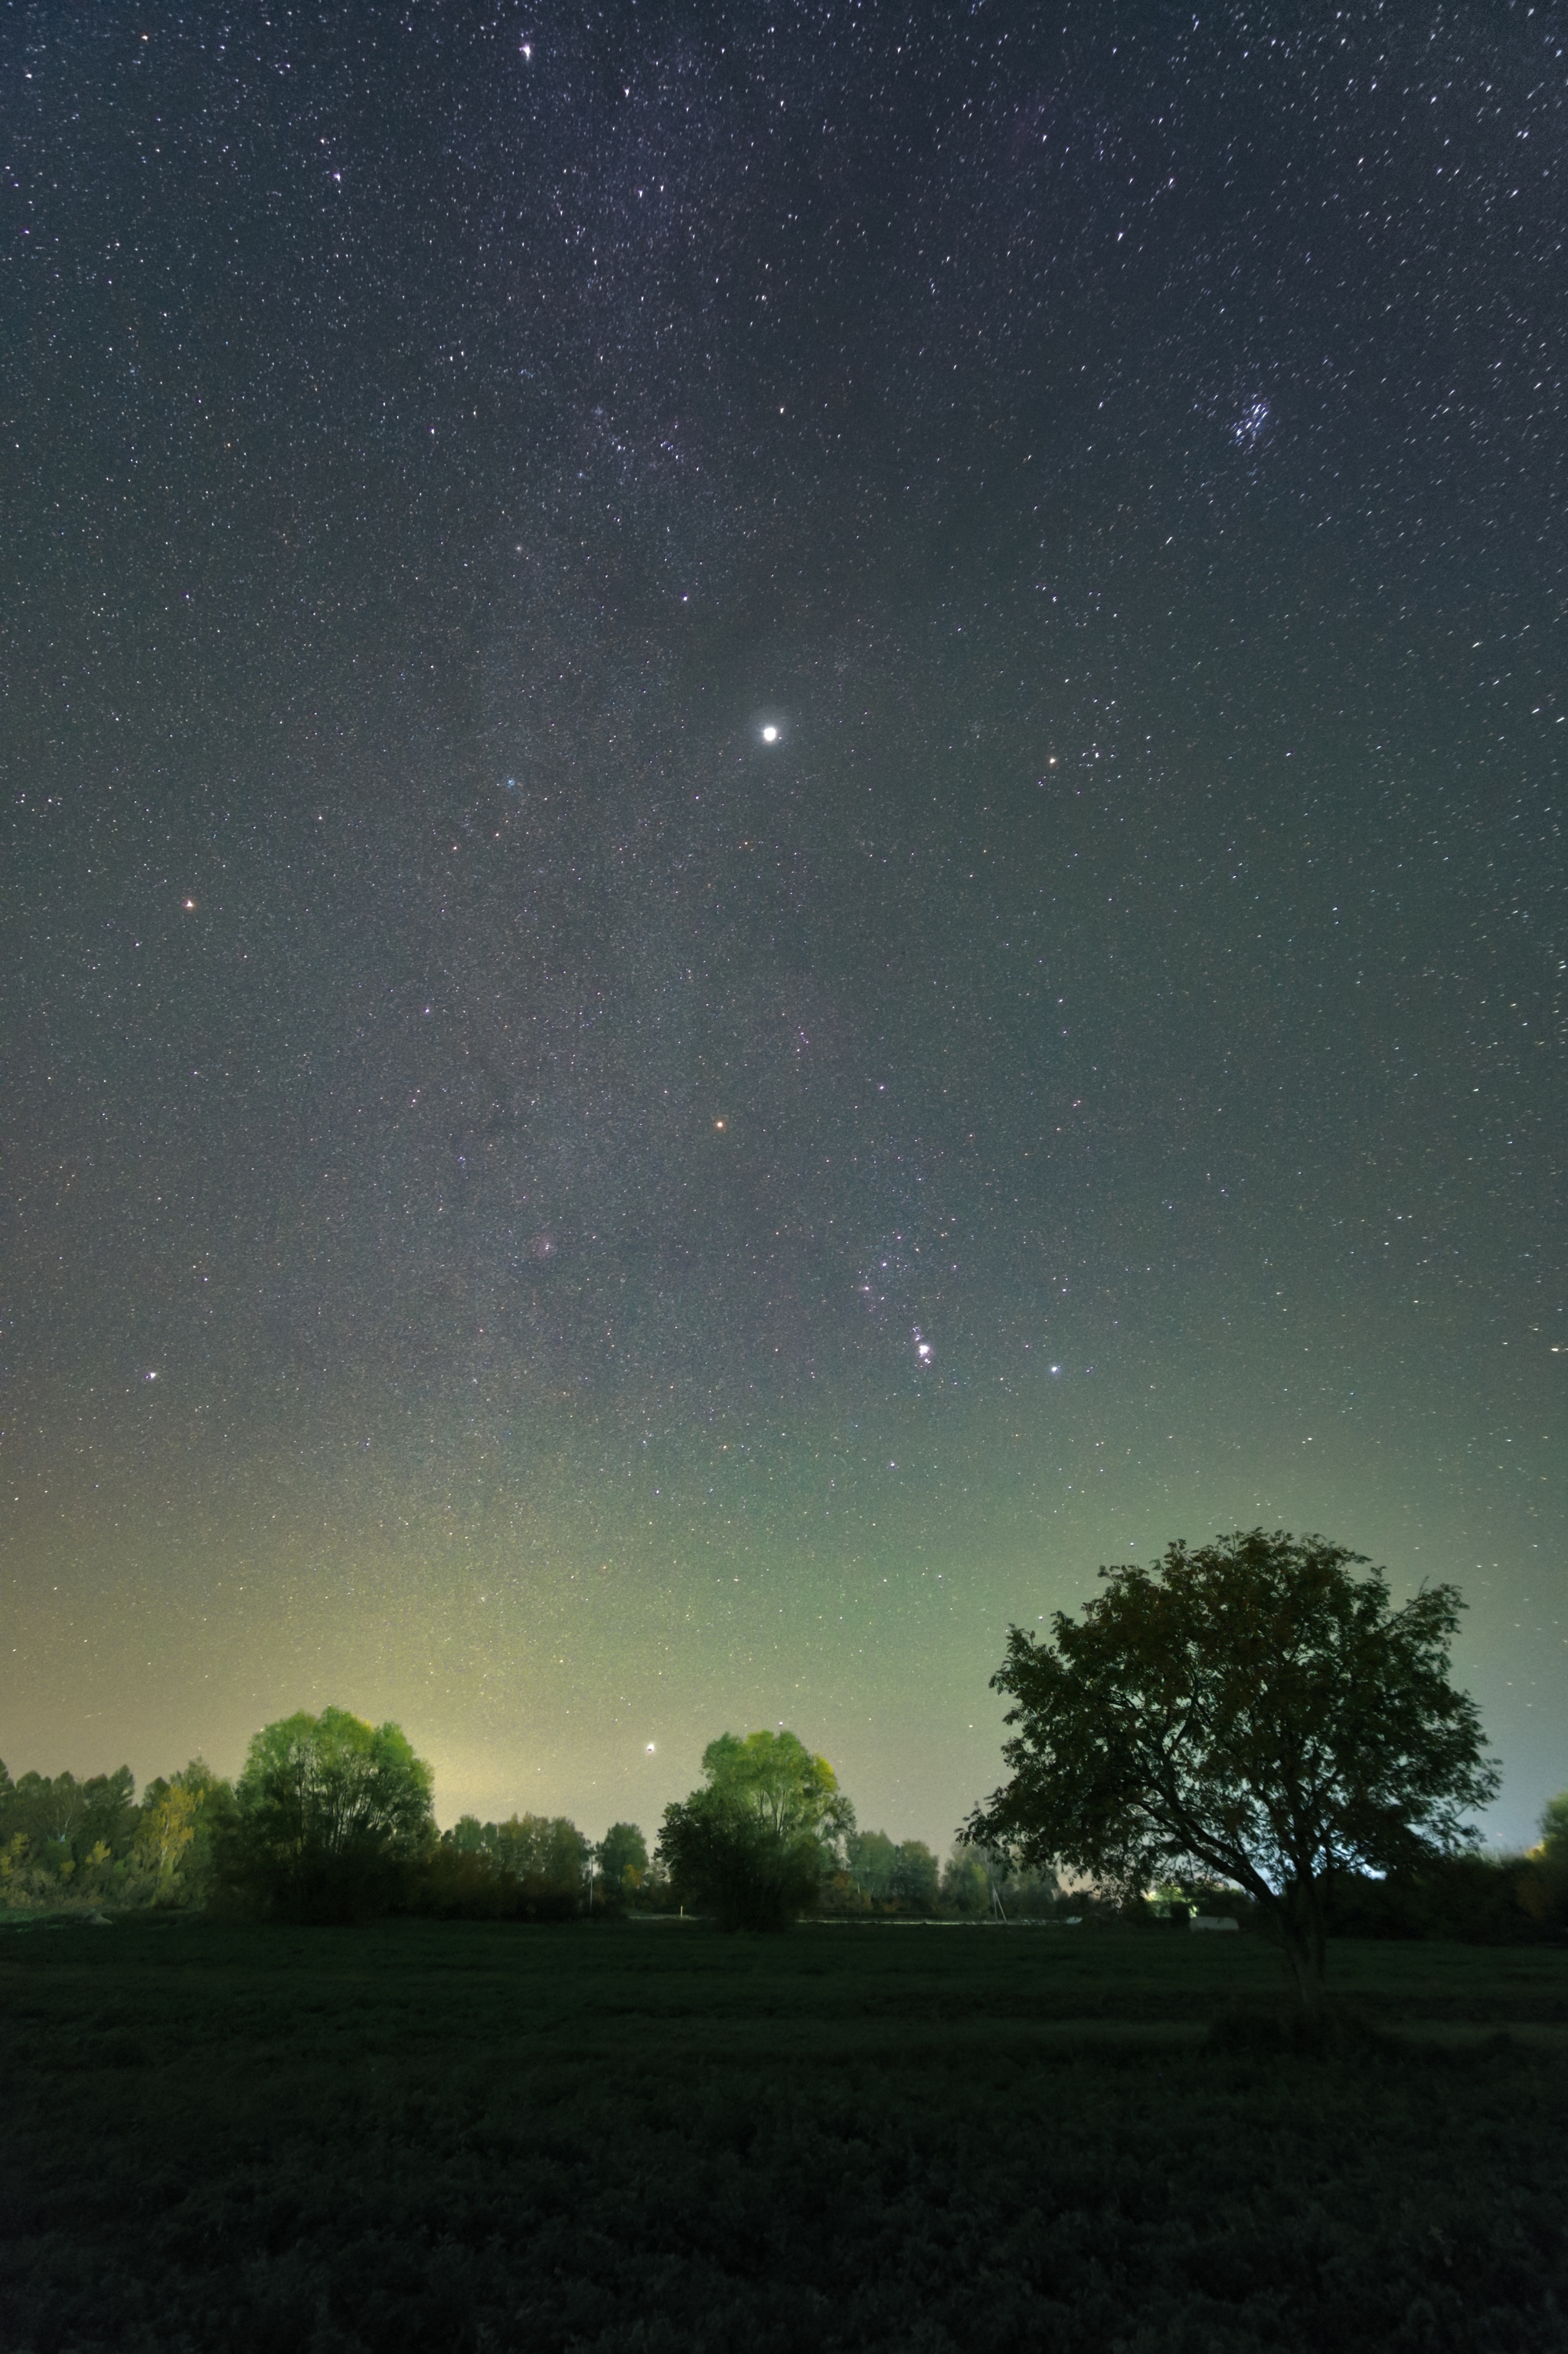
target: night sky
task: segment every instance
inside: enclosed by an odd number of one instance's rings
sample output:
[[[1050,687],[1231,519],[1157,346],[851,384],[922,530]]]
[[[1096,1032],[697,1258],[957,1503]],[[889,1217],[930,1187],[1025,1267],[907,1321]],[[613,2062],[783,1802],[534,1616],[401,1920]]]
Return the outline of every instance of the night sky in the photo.
[[[0,453],[7,1187],[0,1751],[11,1769],[236,1767],[259,1724],[304,1705],[396,1717],[436,1769],[439,1816],[527,1808],[655,1826],[715,1733],[783,1722],[832,1757],[865,1824],[939,1844],[998,1778],[1004,1629],[1086,1599],[1098,1567],[1245,1524],[1320,1531],[1387,1565],[1396,1592],[1453,1577],[1470,1603],[1457,1656],[1506,1770],[1489,1835],[1520,1844],[1568,1771],[1563,1118],[1568,902],[1563,819],[1568,566],[1568,18],[1555,6],[1032,5],[167,7],[57,1],[0,17],[5,265]]]

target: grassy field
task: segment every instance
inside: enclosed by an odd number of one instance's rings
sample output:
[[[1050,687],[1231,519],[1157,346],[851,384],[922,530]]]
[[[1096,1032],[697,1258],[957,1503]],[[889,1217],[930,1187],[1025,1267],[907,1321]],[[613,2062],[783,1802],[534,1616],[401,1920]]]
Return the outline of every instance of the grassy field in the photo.
[[[413,2349],[792,2354],[832,2348],[1145,2349],[1366,2349],[1497,2354],[1568,2345],[1568,1955],[1546,1949],[1339,1944],[1331,1974],[1367,2032],[1327,2060],[1276,2050],[1251,2026],[1280,1992],[1278,1959],[1259,1940],[1110,1930],[804,1926],[783,1939],[730,1939],[677,1922],[555,1928],[395,1923],[360,1931],[249,1930],[158,1918],[0,1931],[0,2343],[12,2354],[103,2349],[311,2354]]]

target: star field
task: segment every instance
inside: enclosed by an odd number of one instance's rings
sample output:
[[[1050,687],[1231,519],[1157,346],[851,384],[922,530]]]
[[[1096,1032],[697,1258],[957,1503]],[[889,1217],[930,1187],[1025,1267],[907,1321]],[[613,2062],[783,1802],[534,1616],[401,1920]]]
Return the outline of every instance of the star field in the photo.
[[[1507,1774],[1490,1831],[1520,1843],[1568,1771],[1563,1463],[1564,465],[1562,306],[1568,48],[1555,11],[641,5],[573,13],[334,6],[236,17],[17,7],[0,29],[6,244],[3,759],[11,1215],[0,1714],[11,1768],[235,1766],[257,1724],[302,1704],[396,1716],[435,1766],[440,1818],[530,1806],[652,1827],[715,1732],[783,1721],[832,1758],[864,1821],[939,1842],[996,1776],[1004,1628],[1083,1599],[1098,1565],[1254,1522],[1327,1532],[1414,1583],[1453,1576],[1471,1604],[1458,1656]]]

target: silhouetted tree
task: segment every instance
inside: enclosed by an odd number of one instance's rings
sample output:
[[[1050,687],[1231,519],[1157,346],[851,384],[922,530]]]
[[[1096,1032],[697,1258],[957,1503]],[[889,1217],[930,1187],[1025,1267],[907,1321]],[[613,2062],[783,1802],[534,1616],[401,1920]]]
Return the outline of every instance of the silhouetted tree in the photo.
[[[440,1836],[440,1845],[405,1898],[416,1910],[495,1918],[559,1919],[576,1915],[587,1900],[586,1872],[593,1850],[569,1819],[515,1814],[505,1821],[482,1823],[470,1814]]]
[[[1549,1801],[1541,1818],[1542,1841],[1525,1859],[1530,1870],[1529,1893],[1525,1900],[1532,1915],[1545,1926],[1559,1932],[1568,1927],[1568,1792],[1563,1792]]]
[[[624,1904],[642,1885],[649,1869],[649,1854],[641,1829],[634,1824],[620,1822],[612,1825],[598,1846],[596,1856],[607,1903]]]
[[[897,1848],[891,1837],[882,1830],[856,1830],[844,1840],[845,1870],[854,1889],[871,1904],[890,1903]]]
[[[374,1727],[341,1709],[328,1708],[317,1718],[303,1712],[269,1725],[253,1737],[235,1793],[235,1808],[218,1840],[218,1869],[228,1885],[267,1913],[284,1918],[327,1921],[357,1918],[386,1906],[394,1893],[398,1872],[428,1852],[437,1838],[431,1810],[432,1774],[394,1723]]]
[[[991,1882],[980,1853],[972,1843],[961,1839],[957,1841],[940,1874],[939,1897],[944,1908],[962,1918],[980,1918],[991,1911]]]
[[[212,1883],[215,1842],[233,1811],[234,1797],[231,1787],[197,1758],[169,1778],[156,1777],[143,1791],[134,1844],[135,1856],[156,1876],[153,1903],[175,1905],[205,1900]]]
[[[885,1832],[855,1830],[842,1840],[844,1894],[852,1907],[857,1899],[863,1906],[920,1915],[935,1911],[938,1901],[938,1863],[934,1852],[917,1839],[896,1843]]]
[[[30,1770],[15,1780],[0,1769],[0,1875],[6,1901],[45,1907],[66,1895],[81,1898],[89,1889],[106,1895],[113,1865],[128,1856],[137,1824],[133,1779],[129,1766],[79,1781],[69,1770],[52,1777]]]
[[[1224,1537],[1192,1553],[1178,1541],[1157,1565],[1102,1569],[1106,1586],[1075,1620],[1056,1613],[1048,1644],[1015,1626],[993,1686],[1014,1699],[1006,1722],[1021,1729],[1003,1747],[1013,1778],[970,1818],[969,1836],[1004,1846],[1024,1863],[1065,1863],[1134,1891],[1173,1871],[1214,1874],[1245,1889],[1280,1937],[1304,2008],[1319,2007],[1324,1972],[1323,1880],[1339,1867],[1387,1871],[1454,1850],[1463,1838],[1459,1810],[1485,1803],[1497,1790],[1474,1703],[1447,1682],[1447,1652],[1461,1604],[1453,1586],[1433,1586],[1395,1610],[1383,1572],[1355,1576],[1364,1560],[1327,1541],[1255,1530]]]
[[[938,1861],[933,1850],[922,1841],[912,1840],[901,1842],[895,1850],[891,1880],[891,1898],[904,1912],[919,1916],[936,1912],[938,1899]]]
[[[853,1829],[853,1813],[826,1758],[810,1755],[793,1733],[762,1731],[742,1738],[726,1733],[708,1746],[702,1760],[706,1787],[666,1808],[657,1853],[681,1899],[712,1911],[726,1929],[780,1930],[813,1902],[824,1879],[839,1861],[839,1843]]]
[[[487,1841],[501,1871],[514,1877],[537,1904],[555,1912],[576,1911],[584,1898],[586,1872],[591,1852],[590,1843],[568,1819],[514,1814],[504,1823],[486,1826]]]

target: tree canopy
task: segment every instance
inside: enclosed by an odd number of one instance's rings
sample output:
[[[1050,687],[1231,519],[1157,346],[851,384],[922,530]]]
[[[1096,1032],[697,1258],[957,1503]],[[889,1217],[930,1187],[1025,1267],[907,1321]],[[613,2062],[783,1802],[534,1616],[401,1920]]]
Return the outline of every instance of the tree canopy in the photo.
[[[808,1751],[792,1732],[762,1730],[741,1738],[726,1732],[709,1744],[702,1758],[705,1787],[666,1808],[657,1852],[682,1899],[710,1908],[726,1928],[779,1929],[808,1906],[839,1858],[841,1841],[854,1828],[853,1811],[827,1760]]]
[[[91,1912],[108,1904],[118,1910],[146,1904],[178,1905],[199,1902],[207,1894],[213,1829],[229,1801],[229,1787],[197,1759],[171,1778],[153,1781],[137,1804],[129,1766],[79,1781],[69,1770],[52,1777],[30,1771],[15,1781],[0,1764],[0,1907],[26,1911],[60,1908]]]
[[[394,1723],[374,1725],[331,1706],[315,1718],[303,1712],[264,1727],[251,1741],[220,1849],[226,1879],[270,1911],[306,1918],[334,1918],[371,1910],[385,1900],[397,1868],[425,1854],[437,1839],[431,1808],[433,1775]]]
[[[755,1817],[759,1823],[779,1835],[806,1829],[832,1838],[853,1829],[853,1808],[839,1787],[834,1771],[825,1757],[810,1754],[792,1732],[760,1730],[741,1738],[726,1732],[705,1749],[701,1768],[709,1788]]]
[[[862,1899],[874,1907],[919,1914],[934,1914],[939,1900],[938,1857],[925,1843],[916,1839],[895,1843],[886,1833],[878,1830],[854,1831],[844,1841],[844,1862],[850,1883]]]
[[[1055,1613],[1047,1642],[1015,1626],[992,1686],[1013,1699],[1005,1722],[1019,1728],[1002,1752],[1013,1777],[972,1815],[966,1834],[1035,1864],[1067,1867],[1133,1891],[1175,1871],[1215,1874],[1245,1889],[1281,1937],[1304,2004],[1316,2008],[1323,1978],[1323,1880],[1338,1867],[1385,1872],[1455,1849],[1463,1836],[1462,1811],[1487,1802],[1497,1790],[1474,1702],[1448,1682],[1446,1656],[1462,1606],[1457,1588],[1436,1585],[1394,1608],[1384,1573],[1327,1539],[1253,1529],[1192,1550],[1178,1540],[1157,1564],[1102,1568],[1105,1588],[1075,1617]]]
[[[606,1897],[609,1901],[623,1903],[643,1885],[649,1868],[649,1854],[641,1828],[629,1822],[613,1823],[597,1847],[596,1859],[603,1880]]]

